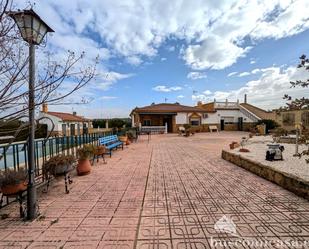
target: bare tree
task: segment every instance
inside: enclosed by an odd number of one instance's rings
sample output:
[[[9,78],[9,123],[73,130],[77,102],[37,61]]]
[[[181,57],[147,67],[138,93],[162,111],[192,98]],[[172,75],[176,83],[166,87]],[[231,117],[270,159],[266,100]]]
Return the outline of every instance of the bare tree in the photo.
[[[26,116],[28,112],[28,59],[28,55],[27,44],[22,41],[17,28],[13,21],[5,14],[12,6],[12,0],[0,0],[0,114],[0,119],[5,120],[15,120]],[[84,66],[83,60],[86,58],[84,52],[78,55],[69,50],[66,58],[62,61],[56,60],[50,52],[44,52],[44,63],[38,68],[37,75],[37,80],[35,84],[35,106],[38,107],[43,103],[58,104],[63,104],[65,98],[69,96],[87,84],[95,77],[95,71],[98,60],[96,57],[90,66]],[[70,82],[70,87],[65,87],[67,82]],[[86,100],[77,100],[78,103],[82,103]]]
[[[291,95],[285,94],[283,98],[287,100],[286,107],[281,108],[281,110],[294,110],[309,109],[309,98],[307,97],[297,98],[293,99]],[[309,79],[305,80],[296,80],[295,82],[291,81],[290,84],[291,84],[291,88],[301,87],[306,88],[308,88],[309,84]],[[308,71],[309,71],[309,60],[306,55],[302,55],[299,59],[300,59],[300,63],[298,64],[297,68],[302,68]]]

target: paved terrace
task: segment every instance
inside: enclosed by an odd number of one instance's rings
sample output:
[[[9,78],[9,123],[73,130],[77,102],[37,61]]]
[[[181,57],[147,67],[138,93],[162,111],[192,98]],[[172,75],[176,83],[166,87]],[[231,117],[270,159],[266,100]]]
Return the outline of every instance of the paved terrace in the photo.
[[[236,226],[236,236],[243,238],[275,240],[279,239],[286,240],[290,239],[309,240],[309,202],[220,158],[221,149],[231,141],[242,137],[243,133],[222,133],[216,134],[197,134],[189,139],[175,135],[154,135],[148,145],[146,137],[122,151],[116,152],[106,165],[102,163],[94,165],[91,175],[75,178],[69,195],[64,194],[63,181],[53,184],[48,194],[40,197],[41,218],[31,222],[22,223],[18,217],[18,210],[15,205],[1,210],[1,214],[10,213],[10,217],[0,221],[0,248],[108,248],[127,249],[131,248],[158,249],[249,248],[258,248],[257,246],[211,247],[211,237],[225,241],[233,240],[232,235],[214,230],[214,225],[223,215],[232,218]],[[269,245],[265,248],[297,248],[295,247]]]

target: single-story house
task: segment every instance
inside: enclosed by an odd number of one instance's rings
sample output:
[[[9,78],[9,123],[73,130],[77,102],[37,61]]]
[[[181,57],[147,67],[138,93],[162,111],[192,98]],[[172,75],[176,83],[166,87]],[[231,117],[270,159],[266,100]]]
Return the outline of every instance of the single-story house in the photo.
[[[168,132],[177,132],[179,127],[185,124],[190,124],[192,128],[197,131],[209,131],[209,125],[213,126],[217,126],[218,130],[243,131],[247,131],[254,126],[256,122],[262,119],[273,119],[274,114],[247,103],[247,98],[246,95],[244,103],[234,102],[230,102],[227,100],[224,102],[217,102],[215,99],[213,102],[204,104],[202,102],[198,102],[197,106],[192,107],[190,106],[185,106],[178,103],[169,103],[151,104],[150,106],[140,107],[133,109],[130,115],[132,119],[132,127],[157,126],[162,126],[167,125]]]
[[[182,105],[178,103],[166,103],[154,104],[154,103],[149,106],[137,107],[133,109],[130,115],[132,120],[132,127],[149,126],[163,126],[167,125],[167,132],[177,132],[178,126],[189,123],[196,126],[200,126],[203,115],[209,112],[199,107],[194,107]]]
[[[41,119],[39,122],[43,124],[47,124],[48,128],[48,132],[52,130],[52,122],[53,122],[54,126],[53,130],[52,135],[59,136],[63,136],[78,135],[87,134],[89,128],[92,128],[92,120],[77,115],[76,112],[71,113],[57,112],[52,112],[48,111],[48,107],[47,104],[43,104],[42,107],[42,111],[40,111],[39,115],[39,119],[43,117],[47,117],[51,119],[52,121],[51,123],[51,121],[47,119]]]

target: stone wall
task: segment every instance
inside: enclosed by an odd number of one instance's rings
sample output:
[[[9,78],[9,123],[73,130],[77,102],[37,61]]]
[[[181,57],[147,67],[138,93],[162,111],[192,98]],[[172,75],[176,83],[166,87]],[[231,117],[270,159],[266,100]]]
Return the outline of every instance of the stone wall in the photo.
[[[230,152],[223,150],[222,153],[222,158],[255,174],[275,183],[280,186],[296,194],[309,200],[309,182],[306,182],[294,176],[287,173],[277,171],[268,166],[262,164],[240,156]]]
[[[224,124],[224,130],[227,131],[238,131],[238,123],[235,123],[231,124]]]

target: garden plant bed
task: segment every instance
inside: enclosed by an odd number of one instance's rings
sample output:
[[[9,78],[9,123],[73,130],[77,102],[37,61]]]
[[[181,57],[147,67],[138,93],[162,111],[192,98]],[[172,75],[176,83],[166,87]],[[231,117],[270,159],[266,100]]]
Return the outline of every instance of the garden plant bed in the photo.
[[[222,158],[235,164],[270,181],[271,181],[288,190],[309,200],[309,172],[308,168],[309,166],[304,159],[300,159],[297,157],[293,157],[295,150],[295,145],[291,144],[281,144],[286,148],[283,153],[284,161],[269,161],[265,160],[265,155],[267,146],[272,140],[268,137],[261,137],[250,139],[249,140],[245,147],[251,151],[247,153],[243,153],[239,152],[239,148],[232,150],[222,150]],[[300,151],[304,148],[303,146],[298,150]]]

